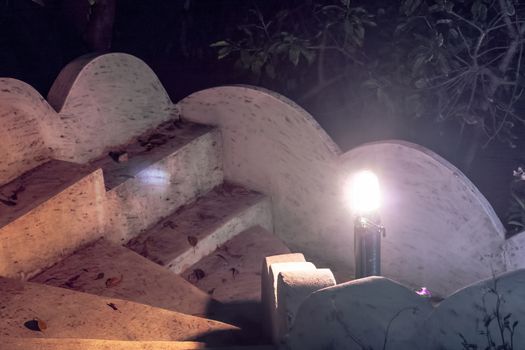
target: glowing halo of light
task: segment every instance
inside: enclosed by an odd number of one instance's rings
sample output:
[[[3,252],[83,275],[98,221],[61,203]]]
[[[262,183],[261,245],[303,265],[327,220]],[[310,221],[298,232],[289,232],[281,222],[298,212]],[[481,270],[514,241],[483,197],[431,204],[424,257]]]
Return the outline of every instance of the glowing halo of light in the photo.
[[[357,214],[362,215],[373,212],[379,209],[381,204],[381,195],[378,177],[370,170],[365,170],[358,172],[351,176],[345,185],[344,193],[346,202],[349,206],[351,210]]]

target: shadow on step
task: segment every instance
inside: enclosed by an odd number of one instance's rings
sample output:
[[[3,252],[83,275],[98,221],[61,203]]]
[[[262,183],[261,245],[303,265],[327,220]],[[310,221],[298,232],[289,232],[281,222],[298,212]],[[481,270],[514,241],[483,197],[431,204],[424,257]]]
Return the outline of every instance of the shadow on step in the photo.
[[[248,345],[261,345],[270,343],[270,339],[266,337],[262,330],[262,322],[261,318],[262,312],[262,307],[260,302],[248,300],[250,301],[226,303],[222,303],[215,301],[211,302],[206,316],[208,318],[223,322],[239,327],[242,331],[235,335],[237,337],[237,344]]]

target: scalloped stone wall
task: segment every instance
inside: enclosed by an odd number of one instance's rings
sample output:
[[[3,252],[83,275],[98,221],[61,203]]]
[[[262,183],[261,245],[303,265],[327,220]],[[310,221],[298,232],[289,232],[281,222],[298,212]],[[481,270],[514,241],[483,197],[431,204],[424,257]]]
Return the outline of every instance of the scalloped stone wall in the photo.
[[[440,157],[416,145],[393,141],[364,145],[343,155],[331,139],[307,112],[282,96],[265,90],[240,86],[217,87],[198,92],[173,105],[156,76],[144,62],[127,54],[112,53],[99,56],[84,57],[71,63],[61,72],[49,95],[50,104],[56,108],[58,113],[28,85],[12,79],[2,79],[0,94],[0,185],[51,158],[80,162],[85,162],[101,155],[110,147],[121,144],[168,119],[179,115],[191,121],[220,126],[224,145],[224,172],[228,179],[272,196],[275,231],[292,249],[305,252],[308,258],[321,266],[329,264],[341,281],[353,277],[353,242],[352,215],[344,204],[343,185],[351,173],[364,167],[371,168],[379,174],[386,200],[380,214],[387,228],[387,236],[383,241],[383,270],[385,275],[414,287],[424,285],[440,294],[447,294],[469,283],[506,269],[525,265],[524,246],[517,237],[511,245],[503,238],[503,227],[486,200],[464,175]]]
[[[182,118],[202,123],[218,125],[223,132],[225,176],[229,179],[271,195],[274,207],[275,232],[294,250],[304,252],[308,259],[320,266],[327,264],[334,270],[339,282],[350,279],[353,273],[353,234],[352,215],[345,206],[343,195],[344,184],[352,173],[368,167],[378,173],[385,199],[380,213],[388,234],[382,241],[382,267],[384,275],[413,287],[426,286],[438,294],[446,295],[465,285],[506,270],[504,229],[488,202],[476,188],[461,172],[439,156],[419,146],[405,142],[389,141],[361,146],[342,155],[339,149],[308,113],[292,102],[272,92],[245,86],[227,86],[208,89],[193,94],[179,102]]]

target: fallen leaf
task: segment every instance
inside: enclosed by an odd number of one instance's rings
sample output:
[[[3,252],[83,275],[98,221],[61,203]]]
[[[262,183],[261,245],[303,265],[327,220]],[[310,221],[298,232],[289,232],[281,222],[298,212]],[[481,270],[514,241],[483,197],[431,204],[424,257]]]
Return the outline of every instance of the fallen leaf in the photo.
[[[198,241],[197,237],[193,236],[189,236],[187,237],[189,244],[193,247],[195,247],[197,245]]]
[[[214,288],[208,291],[209,296],[210,294],[211,296],[214,292],[216,288]]]
[[[107,306],[108,306],[113,309],[113,310],[118,311],[118,310],[117,306],[113,303],[108,303]]]
[[[195,269],[188,277],[188,281],[192,282],[194,281],[196,282],[202,279],[206,276],[205,272],[201,269]]]
[[[38,318],[34,318],[33,320],[29,320],[24,323],[24,326],[30,330],[34,331],[38,331],[42,332],[46,330],[47,329],[47,325],[46,322]]]
[[[74,284],[78,279],[80,277],[80,273],[79,275],[77,275],[68,279],[68,280],[61,285],[62,287],[73,288],[74,288]]]
[[[103,278],[104,278],[105,274],[102,272],[100,273],[96,276],[95,280],[99,280]]]
[[[123,275],[120,275],[120,277],[112,277],[107,279],[105,283],[107,288],[111,288],[117,286],[121,283],[123,279]]]
[[[165,222],[164,222],[162,226],[164,227],[168,227],[172,229],[175,229],[177,226],[173,221],[169,220]]]
[[[235,279],[235,276],[240,273],[239,270],[235,269],[237,268],[232,267],[233,268],[230,268],[231,273],[232,271],[232,278]]]

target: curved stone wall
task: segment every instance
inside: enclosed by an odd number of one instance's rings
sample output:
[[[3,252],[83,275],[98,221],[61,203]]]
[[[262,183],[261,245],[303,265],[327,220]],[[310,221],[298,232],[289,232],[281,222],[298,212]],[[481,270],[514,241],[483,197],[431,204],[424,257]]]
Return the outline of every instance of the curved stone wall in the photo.
[[[50,159],[53,152],[53,138],[51,133],[53,129],[53,110],[35,89],[27,84],[16,79],[2,78],[0,84],[0,185],[7,183],[21,174],[41,164]]]
[[[182,100],[180,104],[182,118],[202,123],[219,125],[223,133],[225,176],[231,180],[256,189],[272,196],[274,207],[275,232],[294,250],[301,251],[320,266],[327,262],[337,275],[347,279],[353,272],[353,236],[351,218],[342,198],[344,183],[352,172],[365,168],[371,168],[379,174],[386,200],[380,214],[387,228],[387,235],[383,242],[382,266],[384,275],[413,287],[424,286],[443,296],[467,284],[505,270],[503,255],[504,231],[501,223],[484,197],[464,175],[445,160],[422,147],[404,142],[390,141],[364,145],[341,155],[339,149],[307,112],[283,97],[265,90],[242,86],[226,86],[200,91]]]
[[[504,240],[502,226],[488,203],[464,175],[440,157],[416,145],[392,141],[364,145],[342,155],[338,147],[307,112],[282,96],[265,90],[242,86],[228,86],[209,89],[192,94],[174,107],[156,76],[144,62],[127,54],[112,53],[93,57],[84,57],[70,64],[61,72],[49,94],[50,104],[56,108],[58,113],[28,85],[12,79],[2,79],[3,89],[0,93],[0,119],[3,126],[0,131],[0,185],[51,158],[80,162],[86,162],[103,154],[108,148],[117,146],[170,118],[178,115],[179,107],[183,117],[191,121],[220,126],[223,138],[225,175],[228,179],[272,196],[276,232],[292,249],[305,252],[309,258],[321,266],[329,264],[341,281],[353,277],[353,246],[352,215],[345,206],[343,198],[343,185],[351,172],[364,167],[372,168],[380,175],[386,200],[380,215],[387,227],[387,236],[383,241],[383,270],[385,275],[413,287],[424,285],[440,294],[447,294],[471,282],[511,267],[521,267],[524,246],[517,237],[513,246]]]
[[[164,121],[176,117],[178,113],[162,85],[152,70],[141,60],[131,55],[120,53],[111,53],[98,56],[84,56],[72,62],[62,70],[52,87],[48,96],[49,102],[59,113],[62,125],[61,146],[57,155],[60,159],[71,161],[84,162],[96,158],[110,146],[122,144],[152,128]]]

